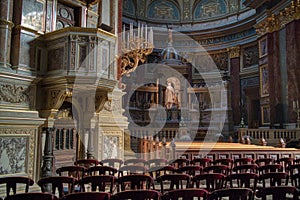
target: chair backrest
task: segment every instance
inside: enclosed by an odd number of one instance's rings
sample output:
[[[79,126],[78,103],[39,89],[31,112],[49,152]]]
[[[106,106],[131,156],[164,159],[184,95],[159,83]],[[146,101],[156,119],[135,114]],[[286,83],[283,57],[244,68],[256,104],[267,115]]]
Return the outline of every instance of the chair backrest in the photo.
[[[25,184],[25,188],[24,192],[27,193],[29,190],[29,186],[31,186],[35,183],[34,182],[31,178],[27,177],[14,176],[10,177],[4,177],[0,178],[0,184],[5,184],[6,186],[6,196],[9,196],[12,189],[13,194],[16,194],[17,192],[17,184]]]
[[[123,166],[119,169],[118,176],[119,177],[126,175],[139,174],[146,174],[147,170],[148,171],[146,167],[142,166],[128,165],[124,165],[126,166]]]
[[[289,180],[289,176],[288,173],[284,172],[272,172],[268,173],[259,175],[259,181],[262,181],[263,188],[268,187],[274,186],[287,185]]]
[[[192,165],[198,165],[203,167],[203,168],[208,166],[212,164],[214,162],[209,158],[195,158],[189,163]]]
[[[91,188],[91,191],[97,191],[104,192],[108,192],[112,194],[114,192],[114,188],[116,185],[116,177],[112,175],[97,175],[95,176],[91,176],[85,177],[79,180],[78,179],[78,183],[81,187],[81,192],[85,192],[86,191],[86,187],[87,183]],[[109,191],[106,191],[106,187],[109,186]]]
[[[49,192],[55,195],[56,193],[56,189],[57,189],[59,194],[59,198],[63,197],[66,194],[72,193],[74,191],[75,183],[77,180],[77,179],[73,177],[60,176],[56,176],[54,177],[48,177],[40,179],[37,183],[40,187],[43,193],[44,192]],[[49,183],[52,187],[52,191],[49,191]],[[65,185],[67,186],[68,190],[66,191],[64,191],[64,187]]]
[[[259,166],[267,165],[272,164],[274,164],[275,161],[274,158],[259,158],[261,159],[257,159],[254,161],[256,165],[257,164]]]
[[[185,189],[180,189],[174,190],[167,192],[164,195],[163,194],[161,199],[164,200],[182,200],[180,199],[187,200],[192,200],[196,197],[198,197],[198,200],[202,199],[205,200],[206,200],[209,193],[205,189],[193,188],[187,188]]]
[[[229,200],[252,200],[253,195],[253,191],[251,189],[247,188],[229,188],[225,189],[222,189],[211,192],[208,198],[210,200],[220,200],[227,197],[228,199]]]
[[[128,199],[135,200],[159,200],[161,196],[161,193],[157,191],[153,190],[129,190],[125,191],[119,192],[115,194],[114,194],[112,199],[115,200],[130,200]]]
[[[145,159],[137,158],[131,158],[133,159],[128,159],[124,161],[124,165],[136,165],[143,166],[147,166],[147,161]]]
[[[231,188],[249,188],[253,190],[254,191],[256,191],[257,183],[258,179],[258,175],[255,173],[235,173],[237,174],[232,174],[227,176],[226,179],[226,184],[225,184],[228,188],[228,186]]]
[[[160,176],[156,179],[159,184],[160,182],[161,193],[164,194],[164,192],[176,189],[181,189],[188,188],[190,185],[191,177],[187,174],[167,174]]]
[[[292,176],[294,174],[300,173],[300,164],[291,164],[293,165],[289,165],[287,168],[287,172],[288,171],[290,176]]]
[[[293,186],[294,186],[298,189],[300,189],[300,171],[299,173],[293,174],[291,177],[291,181]]]
[[[296,187],[290,186],[278,186],[274,187],[269,187],[261,189],[257,194],[257,196],[263,200],[272,199],[280,200],[284,200],[289,199],[298,200],[298,192]],[[292,198],[289,196],[287,196],[288,194],[293,196]]]
[[[247,164],[253,164],[254,162],[255,161],[251,158],[237,158],[233,160],[234,164],[234,168],[236,166]]]
[[[257,173],[258,167],[258,165],[256,164],[246,164],[242,165],[239,165],[234,167],[232,171],[238,173],[247,173],[245,172],[252,173]]]
[[[203,174],[197,175],[192,178],[192,183],[191,185],[196,188],[199,188],[204,189],[210,192],[212,192],[212,191],[224,188],[225,175],[224,174],[216,173],[210,173],[206,174]]]
[[[213,161],[213,164],[216,165],[225,165],[229,166],[230,170],[233,166],[233,159],[229,158],[219,158],[221,159],[217,159]]]
[[[175,159],[168,161],[168,164],[175,167],[177,169],[181,167],[189,165],[190,161],[189,159],[183,158],[178,158],[176,159]]]
[[[275,161],[277,163],[282,165],[283,167],[283,171],[287,171],[288,166],[293,164],[294,162],[294,158],[290,157],[284,157],[286,158],[281,158]]]
[[[119,171],[115,168],[110,166],[92,166],[94,167],[90,167],[87,171],[88,171],[88,174],[93,175],[114,175]]]
[[[176,170],[173,166],[167,165],[163,166],[158,166],[149,168],[148,171],[149,175],[155,180],[156,180],[156,178],[162,175],[167,174],[173,174],[177,171]]]
[[[83,178],[86,168],[82,166],[65,166],[58,168],[56,171],[56,173],[60,176],[66,176],[75,177],[73,178],[79,179]]]
[[[228,175],[230,173],[230,169],[229,166],[225,165],[213,165],[203,168],[203,173],[220,173],[226,175]]]
[[[200,166],[192,165],[188,166],[185,166],[181,167],[176,170],[177,173],[184,173],[190,175],[190,176],[194,176],[202,173],[202,169],[204,169]]]
[[[118,191],[132,190],[147,189],[155,189],[154,186],[154,182],[151,176],[142,174],[132,174],[134,175],[129,175],[123,176],[118,178],[118,184],[119,186]]]
[[[115,158],[112,158],[108,159],[104,159],[100,161],[100,164],[104,166],[108,166],[118,169],[122,166],[124,162],[123,161],[123,160]]]
[[[264,165],[259,167],[258,170],[258,174],[263,174],[271,172],[282,172],[283,170],[283,166],[279,164],[270,164],[268,165]]]
[[[48,193],[36,192],[31,192],[29,193],[22,193],[9,196],[4,199],[7,200],[59,200],[57,199],[59,198],[54,195]]]
[[[87,168],[87,169],[93,166],[96,166],[100,164],[100,162],[98,160],[94,159],[80,159],[82,160],[78,160],[74,162],[74,165],[79,166],[83,166]]]
[[[147,164],[148,168],[160,166],[164,166],[168,164],[166,163],[169,162],[165,159],[161,158],[156,158],[158,159],[151,159],[147,161]]]
[[[111,198],[111,194],[106,192],[80,192],[76,193],[70,194],[64,196],[62,199],[63,200],[90,200],[88,199],[95,200],[110,200]]]

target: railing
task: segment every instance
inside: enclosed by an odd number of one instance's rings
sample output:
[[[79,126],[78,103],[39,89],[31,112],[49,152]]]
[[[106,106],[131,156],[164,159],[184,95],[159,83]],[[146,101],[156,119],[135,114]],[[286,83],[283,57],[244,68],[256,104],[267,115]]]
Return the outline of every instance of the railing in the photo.
[[[275,146],[277,145],[279,140],[283,139],[287,141],[298,141],[300,138],[300,130],[294,129],[254,129],[240,128],[239,131],[239,136],[238,136],[240,141],[244,139],[242,138],[250,137],[251,141],[251,143],[256,144],[260,144],[261,140],[263,139],[271,146]]]

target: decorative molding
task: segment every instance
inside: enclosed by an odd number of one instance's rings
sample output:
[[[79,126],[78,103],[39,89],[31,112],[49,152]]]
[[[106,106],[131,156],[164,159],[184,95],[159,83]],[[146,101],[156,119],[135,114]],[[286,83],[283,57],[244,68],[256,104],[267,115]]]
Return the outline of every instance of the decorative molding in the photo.
[[[273,14],[253,27],[257,28],[256,29],[257,34],[260,36],[277,31],[284,27],[287,24],[295,20],[299,20],[300,18],[300,1],[298,0],[296,1],[292,1],[291,4],[278,14]]]
[[[0,101],[2,101],[12,103],[20,103],[24,104],[29,103],[30,98],[29,97],[30,90],[29,87],[20,85],[12,84],[0,84]]]
[[[232,47],[227,49],[227,50],[229,53],[229,57],[230,59],[235,58],[241,57],[240,56],[240,48],[241,50],[240,46],[236,46]]]
[[[72,97],[72,91],[68,90],[70,89],[62,88],[57,88],[53,89],[49,89],[47,93],[48,93],[46,108],[49,109],[59,109],[64,101],[66,97]]]
[[[28,145],[26,149],[26,156],[27,160],[25,165],[26,169],[25,169],[28,174],[29,177],[34,177],[34,173],[33,175],[34,169],[34,164],[35,140],[36,130],[34,129],[25,129],[27,128],[19,129],[10,129],[0,128],[0,138],[1,136],[8,137],[26,137],[29,139],[27,145]]]

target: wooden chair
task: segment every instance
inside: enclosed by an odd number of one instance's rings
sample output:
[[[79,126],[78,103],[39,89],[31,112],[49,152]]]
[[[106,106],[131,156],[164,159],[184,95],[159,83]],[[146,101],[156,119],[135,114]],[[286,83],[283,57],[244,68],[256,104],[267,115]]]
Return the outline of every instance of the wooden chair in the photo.
[[[229,174],[230,174],[231,171],[229,166],[225,165],[213,165],[203,168],[203,173],[219,173],[223,174],[227,176]]]
[[[258,174],[264,174],[272,172],[282,172],[283,170],[283,166],[279,164],[271,164],[269,165],[264,165],[259,167],[258,170]]]
[[[58,198],[54,195],[47,193],[37,192],[34,192],[30,193],[22,193],[9,196],[4,199],[6,200],[58,200]]]
[[[268,173],[259,175],[259,180],[262,181],[262,188],[270,187],[275,186],[288,185],[289,177],[288,173],[284,172],[272,172]]]
[[[202,168],[201,166],[191,165],[189,166],[185,166],[181,167],[176,170],[177,173],[187,174],[191,176],[194,176],[202,173]]]
[[[263,200],[271,199],[278,200],[285,200],[289,199],[298,200],[298,192],[296,187],[290,186],[277,186],[275,187],[270,187],[264,188],[257,193],[257,197],[262,199]],[[287,196],[287,195],[291,195],[292,196]]]
[[[149,168],[148,171],[149,175],[155,180],[156,180],[156,178],[162,175],[167,174],[173,174],[177,171],[176,170],[173,166],[167,165],[163,166],[157,166]]]
[[[124,165],[126,166],[123,166],[119,169],[118,176],[119,177],[126,175],[139,174],[146,174],[147,170],[148,171],[146,167],[142,166],[128,165]]]
[[[149,189],[155,189],[154,184],[154,182],[151,176],[142,174],[132,174],[134,175],[129,175],[123,176],[118,178],[118,191],[132,190]]]
[[[80,159],[82,160],[78,160],[74,162],[74,165],[79,166],[83,166],[88,169],[89,168],[93,166],[96,166],[100,164],[100,162],[98,160],[94,159]]]
[[[294,162],[294,158],[290,157],[284,157],[286,158],[281,158],[274,162],[278,163],[276,164],[281,164],[283,166],[283,170],[284,172],[288,171],[287,168],[288,170],[288,166],[292,165]]]
[[[292,186],[294,186],[298,189],[300,189],[300,173],[296,173],[292,175],[291,178],[291,182]]]
[[[274,164],[275,160],[272,158],[259,158],[261,159],[257,159],[253,162],[256,164],[260,167],[260,166]]]
[[[226,179],[225,187],[236,188],[247,188],[252,189],[253,193],[253,195],[252,199],[254,199],[255,194],[257,186],[258,180],[258,175],[255,173],[235,173],[237,174],[232,174],[227,176]]]
[[[224,165],[228,166],[229,170],[229,172],[230,174],[233,167],[233,159],[229,158],[219,158],[221,159],[217,159],[213,161],[212,165]]]
[[[189,175],[185,174],[167,174],[160,176],[157,178],[157,182],[160,183],[160,191],[163,195],[166,191],[170,191],[176,189],[181,189],[188,188],[190,184],[191,178]]]
[[[164,166],[167,165],[168,161],[166,159],[160,158],[156,158],[158,159],[151,159],[147,161],[147,164],[148,168],[160,166]]]
[[[79,182],[77,182],[81,187],[81,192],[85,192],[86,190],[86,185],[90,185],[88,186],[91,187],[91,191],[97,191],[97,187],[99,192],[108,192],[112,194],[114,191],[116,184],[116,177],[112,175],[97,175],[95,176],[91,176],[85,177],[77,181]],[[108,186],[109,187],[109,191],[106,191],[106,187]]]
[[[187,200],[193,200],[196,196],[198,200],[203,199],[201,200],[206,200],[209,193],[205,190],[204,189],[192,188],[187,188],[185,189],[180,189],[174,190],[167,192],[164,195],[163,194],[161,199],[164,200],[182,200],[180,199]]]
[[[192,165],[198,165],[204,168],[205,167],[209,166],[214,162],[209,158],[195,158],[189,163]]]
[[[56,190],[58,190],[59,196],[59,198],[61,198],[66,194],[73,193],[74,191],[75,183],[77,180],[77,179],[73,177],[60,176],[57,176],[53,177],[48,177],[40,179],[37,183],[40,187],[43,193],[44,192],[49,192],[53,194],[54,195],[56,194]],[[49,191],[49,185],[53,186],[52,187],[52,191]],[[64,190],[64,186],[66,186],[67,190]]]
[[[224,188],[225,176],[224,174],[216,173],[209,173],[207,174],[202,174],[194,176],[191,181],[191,187],[203,189],[208,190],[206,191],[211,192],[215,190],[222,189]]]
[[[17,192],[17,186],[18,184],[22,184],[26,186],[25,187],[23,191],[26,193],[28,193],[29,189],[29,186],[31,186],[35,183],[34,182],[31,178],[27,177],[14,176],[10,177],[4,177],[0,178],[0,184],[5,184],[6,186],[6,196],[9,196],[12,189],[13,194],[16,194]]]
[[[111,159],[104,159],[100,161],[100,164],[104,166],[109,166],[114,168],[118,170],[123,164],[124,163],[123,160],[114,158],[109,158]]]
[[[61,199],[63,200],[109,200],[111,199],[111,195],[110,193],[102,192],[78,192],[80,193],[75,193],[66,195]]]
[[[258,165],[256,164],[245,164],[243,165],[239,165],[234,167],[232,171],[238,173],[257,173],[258,167]]]
[[[177,169],[181,167],[189,165],[190,161],[189,159],[183,158],[178,158],[176,159],[175,159],[168,161],[168,164],[172,166]]]
[[[66,176],[75,177],[73,178],[79,179],[83,178],[86,168],[82,166],[65,166],[58,168],[56,171],[56,173],[60,176]]]
[[[125,191],[119,192],[113,195],[112,199],[115,200],[160,200],[161,194],[160,192],[153,190],[129,190]]]
[[[132,159],[128,159],[124,161],[124,165],[135,165],[142,166],[146,167],[147,165],[147,161],[144,159],[138,158],[134,158]]]
[[[211,192],[208,198],[208,200],[221,200],[225,198],[229,200],[251,200],[253,195],[253,191],[251,189],[247,188],[228,188],[226,189],[222,189]]]
[[[290,176],[292,176],[294,174],[300,173],[300,164],[291,164],[293,165],[289,165],[287,168],[287,170]]]
[[[97,175],[113,175],[113,176],[117,174],[118,170],[116,168],[109,166],[94,166],[87,169],[88,174],[92,176]]]
[[[234,167],[247,164],[253,164],[254,162],[255,161],[251,158],[238,158],[234,159],[233,163],[233,167]]]

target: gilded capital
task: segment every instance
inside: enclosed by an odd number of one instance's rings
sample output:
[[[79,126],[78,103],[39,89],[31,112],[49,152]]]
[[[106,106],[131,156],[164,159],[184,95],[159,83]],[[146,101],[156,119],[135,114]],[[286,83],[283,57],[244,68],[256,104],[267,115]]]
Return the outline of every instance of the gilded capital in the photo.
[[[240,57],[240,46],[233,46],[235,47],[227,48],[227,50],[229,53],[229,58],[231,59],[232,58],[236,58]]]

